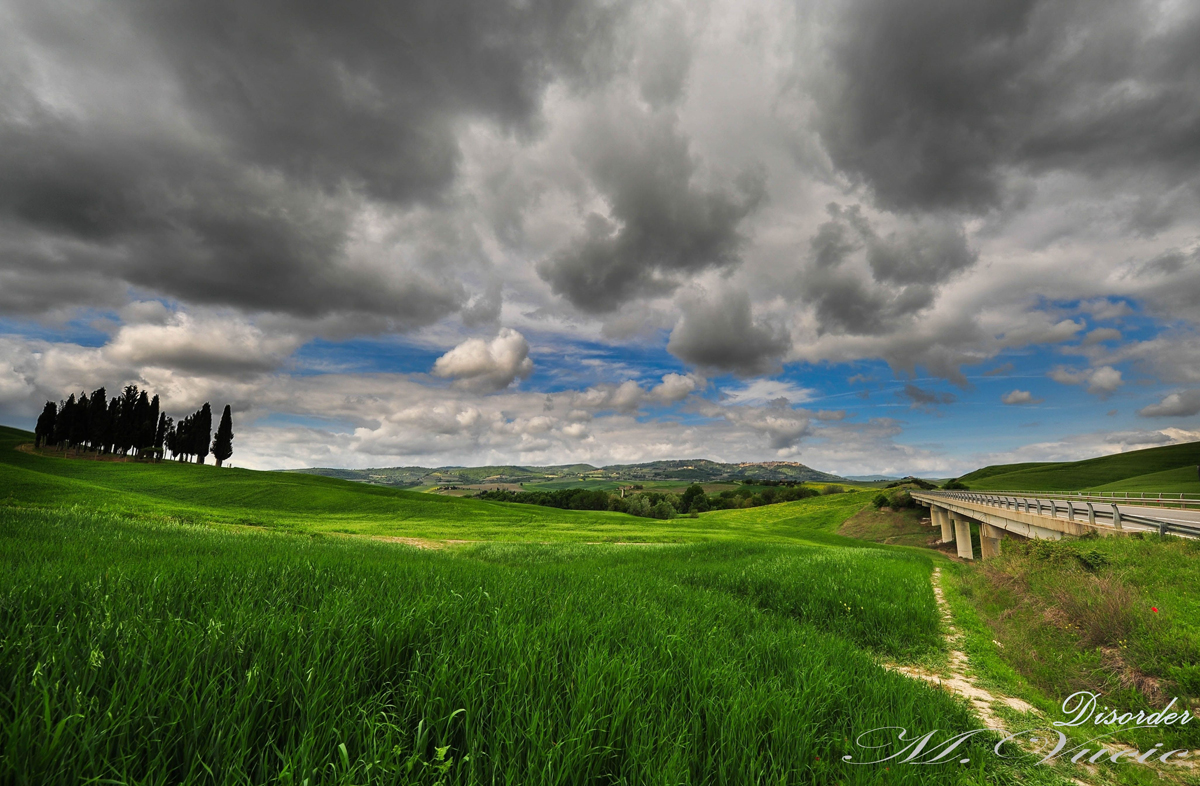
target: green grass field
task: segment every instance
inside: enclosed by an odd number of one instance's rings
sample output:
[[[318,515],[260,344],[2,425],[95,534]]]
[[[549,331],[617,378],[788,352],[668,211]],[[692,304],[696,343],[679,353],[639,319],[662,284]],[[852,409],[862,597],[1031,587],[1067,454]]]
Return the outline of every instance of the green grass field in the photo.
[[[221,530],[203,526],[133,521],[112,513],[0,508],[0,672],[5,700],[0,706],[0,782],[23,784],[82,783],[966,783],[1005,782],[1013,769],[988,757],[982,740],[964,749],[978,767],[859,767],[843,762],[857,733],[884,725],[970,729],[975,721],[950,695],[880,668],[874,657],[911,658],[937,646],[938,628],[925,558],[891,551],[717,544],[660,547],[485,545],[446,554],[363,540]]]
[[[959,479],[974,490],[1077,491],[1090,490],[1187,493],[1200,496],[1200,476],[1196,473],[1200,461],[1200,441],[1135,451],[1074,462],[1013,464],[986,467],[963,476]]]
[[[0,436],[0,783],[27,784],[744,784],[1061,783],[1058,770],[994,757],[984,736],[958,750],[968,764],[859,766],[841,757],[870,758],[855,736],[881,726],[967,731],[979,725],[962,699],[884,668],[882,661],[924,663],[943,659],[945,646],[930,581],[936,553],[844,538],[837,530],[868,504],[874,492],[855,492],[665,521],[425,495],[314,476],[185,465],[86,461],[17,451],[29,435],[6,428]],[[442,549],[416,549],[391,538],[479,541]]]

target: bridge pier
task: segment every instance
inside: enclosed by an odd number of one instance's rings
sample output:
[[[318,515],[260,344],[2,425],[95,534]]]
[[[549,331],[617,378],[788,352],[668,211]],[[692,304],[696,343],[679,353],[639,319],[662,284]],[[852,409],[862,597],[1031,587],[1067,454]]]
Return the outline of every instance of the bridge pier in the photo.
[[[986,559],[1000,556],[1001,550],[1001,541],[1005,536],[1004,530],[986,523],[981,523],[980,527],[981,543],[981,558]]]
[[[934,524],[940,526],[941,530],[941,543],[947,543],[953,542],[955,538],[953,526],[950,520],[949,512],[945,509],[934,505],[931,508],[931,516]]]
[[[952,515],[954,526],[958,557],[969,560],[974,560],[973,547],[969,520]]]

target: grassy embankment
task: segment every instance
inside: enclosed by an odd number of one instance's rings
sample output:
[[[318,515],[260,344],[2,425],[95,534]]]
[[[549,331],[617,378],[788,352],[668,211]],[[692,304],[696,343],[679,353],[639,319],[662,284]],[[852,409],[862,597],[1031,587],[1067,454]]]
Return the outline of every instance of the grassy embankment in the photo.
[[[1105,704],[1133,710],[1159,709],[1176,696],[1178,706],[1200,706],[1200,541],[1150,535],[1139,537],[1087,539],[1052,542],[1005,541],[1001,557],[946,573],[950,600],[969,636],[972,660],[987,682],[1022,695],[1056,716],[1063,699],[1078,689],[1103,693]],[[1188,443],[1069,463],[1015,465],[985,468],[962,478],[972,489],[1086,490],[1200,492],[1195,473],[1200,457],[1200,443]],[[1200,747],[1200,725],[1193,723],[1180,736],[1181,742]]]
[[[927,556],[892,549],[827,547],[850,542],[829,533],[860,504],[849,494],[794,503],[790,521],[773,506],[679,520],[701,536],[775,541],[646,547],[490,543],[451,551],[423,551],[367,539],[327,537],[328,520],[368,533],[587,537],[616,517],[441,499],[314,478],[178,465],[107,464],[15,454],[10,445],[0,448],[0,731],[0,782],[30,784],[95,782],[118,783],[977,783],[1009,781],[1015,772],[975,743],[961,751],[969,765],[858,767],[840,757],[868,753],[852,744],[857,733],[881,726],[966,730],[975,724],[961,703],[943,692],[880,668],[876,658],[919,659],[940,647]],[[620,521],[623,537],[677,522]],[[1053,772],[1019,765],[1027,782],[1050,782]],[[264,526],[239,526],[250,513]]]

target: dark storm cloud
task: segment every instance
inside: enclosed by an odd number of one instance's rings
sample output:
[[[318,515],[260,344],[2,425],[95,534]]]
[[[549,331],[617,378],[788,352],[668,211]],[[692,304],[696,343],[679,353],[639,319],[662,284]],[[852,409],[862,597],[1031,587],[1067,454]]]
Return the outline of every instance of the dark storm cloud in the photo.
[[[667,349],[682,360],[702,367],[748,375],[766,372],[777,366],[779,357],[791,347],[787,333],[754,322],[749,297],[745,292],[725,291],[711,300],[698,297],[686,298],[682,304],[683,316],[672,332]]]
[[[607,200],[612,217],[591,214],[585,233],[557,255],[541,261],[537,269],[553,290],[587,313],[612,312],[631,299],[668,294],[676,289],[684,277],[714,268],[735,266],[743,239],[738,225],[761,203],[765,193],[762,173],[749,173],[737,178],[733,188],[708,188],[697,181],[697,162],[689,150],[688,139],[677,130],[673,115],[666,114],[641,121],[633,117],[602,123],[591,129],[583,157],[596,186]]]
[[[855,0],[845,5],[827,42],[830,65],[816,81],[819,132],[836,166],[870,184],[881,204],[895,209],[985,209],[1001,201],[1006,170],[1044,171],[1061,168],[1097,175],[1113,172],[1152,173],[1170,183],[1194,180],[1200,160],[1200,14],[1195,4],[1156,4],[1148,2],[1056,2],[1029,0],[947,3],[936,0]],[[1153,232],[1171,221],[1168,214],[1148,204],[1138,221]]]
[[[351,179],[377,199],[400,200],[431,196],[453,176],[457,155],[452,123],[463,114],[488,116],[510,127],[526,128],[536,116],[542,89],[552,74],[582,80],[601,53],[611,16],[590,3],[567,0],[534,0],[522,3],[464,0],[452,2],[238,2],[231,0],[144,4],[134,5],[137,23],[158,41],[195,106],[224,138],[256,161],[333,187]]]
[[[186,300],[312,316],[341,311],[375,314],[401,328],[430,323],[467,302],[461,283],[444,268],[409,271],[420,259],[377,260],[371,265],[346,263],[355,210],[363,198],[405,207],[419,202],[436,206],[455,175],[459,157],[454,126],[465,118],[482,118],[522,135],[536,127],[542,91],[553,78],[580,86],[602,72],[618,5],[603,10],[587,2],[540,0],[519,4],[463,1],[447,3],[191,2],[121,4],[109,6],[27,4],[16,11],[31,50],[0,57],[0,225],[9,240],[0,274],[23,281],[36,311],[39,255],[81,275],[113,278]],[[123,84],[154,83],[159,91],[118,90],[65,112],[42,94],[31,62],[47,60],[68,92],[86,95],[101,75]],[[11,248],[11,237],[27,239],[25,248]],[[70,287],[59,290],[58,303],[71,299]]]
[[[908,223],[900,229],[881,236],[876,232],[857,206],[846,208],[831,203],[828,207],[831,219],[819,227],[810,243],[813,265],[799,277],[796,296],[801,300],[813,304],[824,332],[877,335],[894,330],[900,320],[932,305],[939,286],[953,276],[972,266],[978,254],[970,248],[961,226],[952,221],[926,218]],[[863,251],[871,274],[847,264],[858,251]]]

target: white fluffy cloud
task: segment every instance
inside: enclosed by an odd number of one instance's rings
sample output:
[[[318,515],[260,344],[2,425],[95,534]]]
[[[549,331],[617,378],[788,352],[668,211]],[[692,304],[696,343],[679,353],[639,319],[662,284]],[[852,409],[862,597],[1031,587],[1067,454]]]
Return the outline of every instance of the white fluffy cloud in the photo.
[[[1056,367],[1047,373],[1051,379],[1062,384],[1071,385],[1086,385],[1087,391],[1103,398],[1113,393],[1124,384],[1121,371],[1106,365],[1100,367],[1080,370],[1062,366]]]
[[[1200,414],[1200,389],[1185,390],[1173,392],[1165,396],[1159,403],[1142,408],[1138,414],[1147,417],[1188,417]]]
[[[669,373],[662,376],[662,382],[652,388],[649,392],[649,396],[660,403],[668,404],[680,401],[704,386],[702,379],[693,374],[683,375],[675,373]]]
[[[478,393],[489,393],[505,389],[517,379],[528,377],[533,369],[533,363],[529,356],[529,345],[522,334],[510,328],[502,328],[491,342],[476,338],[466,340],[437,359],[433,368],[433,375],[454,380],[453,384],[457,387]]]
[[[183,312],[177,312],[160,321],[150,321],[123,325],[105,348],[106,355],[113,361],[133,367],[154,366],[194,372],[234,374],[266,371],[278,368],[303,342],[304,338],[291,334],[269,334],[235,314],[209,314],[199,317]],[[156,309],[138,310],[153,319],[159,316]]]
[[[1042,399],[1034,397],[1031,392],[1018,389],[1014,389],[1001,397],[1002,403],[1008,405],[1023,405],[1039,403]]]

